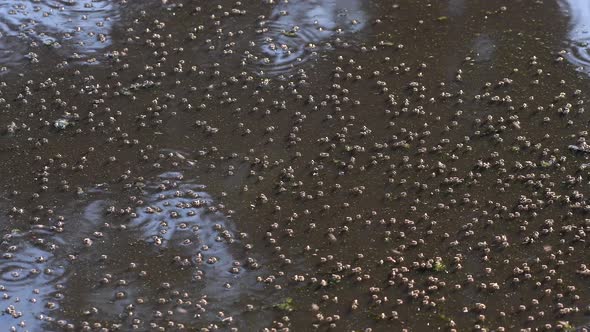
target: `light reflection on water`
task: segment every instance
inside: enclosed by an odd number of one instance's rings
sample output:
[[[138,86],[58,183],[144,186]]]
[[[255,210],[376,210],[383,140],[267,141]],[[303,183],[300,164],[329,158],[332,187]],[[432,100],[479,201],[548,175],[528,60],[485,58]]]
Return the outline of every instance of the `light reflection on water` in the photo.
[[[457,17],[461,16],[465,13],[466,5],[465,0],[448,0],[448,7],[447,5],[448,14],[451,16]]]
[[[36,227],[32,230],[27,232],[14,231],[4,236],[1,246],[3,255],[0,261],[0,289],[3,295],[0,302],[4,314],[0,316],[0,325],[8,331],[10,327],[17,331],[40,331],[45,329],[44,324],[53,320],[52,313],[59,308],[59,302],[63,297],[61,290],[66,279],[65,271],[66,263],[58,253],[61,244],[52,237],[52,232],[44,227]]]
[[[485,34],[479,34],[473,41],[473,48],[476,54],[476,61],[481,62],[492,62],[494,55],[495,51],[495,47],[494,40],[489,35]]]
[[[255,297],[256,289],[253,280],[244,277],[244,255],[237,250],[238,241],[230,219],[218,211],[211,197],[204,191],[205,187],[183,178],[181,173],[169,172],[161,175],[157,183],[148,184],[136,198],[141,202],[127,225],[126,236],[141,243],[129,246],[130,241],[118,241],[114,247],[107,250],[111,256],[124,251],[126,264],[104,263],[114,278],[124,278],[129,284],[118,288],[126,293],[126,299],[112,304],[113,295],[118,289],[110,287],[98,287],[88,296],[85,304],[95,307],[104,315],[113,319],[126,310],[118,310],[142,297],[146,303],[136,308],[132,317],[144,317],[145,321],[156,324],[165,323],[165,318],[152,316],[155,310],[162,312],[174,312],[174,320],[187,326],[204,326],[211,323],[227,325],[232,316],[243,312],[245,303]],[[137,272],[130,273],[128,267],[129,262],[135,262],[140,270],[147,271],[149,282],[137,277]],[[181,302],[177,301],[183,298],[183,294],[189,295]],[[169,289],[161,288],[165,283]],[[223,316],[217,315],[220,311],[224,312]],[[196,307],[194,302],[202,302]]]
[[[564,13],[569,17],[568,46],[568,52],[564,56],[568,61],[577,66],[579,70],[586,72],[590,72],[590,1],[584,0],[561,0],[559,3]]]
[[[283,74],[291,71],[309,60],[320,50],[330,48],[327,44],[332,39],[342,34],[348,34],[361,31],[367,24],[368,17],[363,8],[363,3],[358,0],[292,0],[290,1],[281,1],[274,7],[269,19],[260,23],[257,58],[256,65],[258,70],[262,70],[267,75]]]
[[[119,2],[114,0],[2,0],[0,4],[0,66],[12,65],[22,62],[27,58],[34,62],[35,55],[28,54],[41,47],[53,48],[59,54],[74,58],[90,58],[111,44],[110,35],[114,24],[119,18]]]
[[[16,231],[5,236],[1,246],[4,257],[0,262],[0,294],[6,294],[0,303],[13,314],[0,315],[0,327],[14,327],[18,331],[58,331],[68,324],[74,324],[74,330],[79,329],[80,317],[89,322],[102,322],[106,328],[118,326],[126,330],[136,324],[140,330],[168,324],[170,320],[188,327],[204,327],[214,324],[221,326],[237,326],[257,330],[266,322],[256,319],[242,322],[246,304],[260,303],[260,285],[246,271],[251,264],[230,218],[220,211],[203,186],[182,178],[182,173],[168,172],[131,193],[130,201],[114,201],[109,191],[87,191],[88,195],[84,200],[73,201],[64,211],[64,222],[35,227],[29,231]],[[135,207],[123,214],[117,209],[127,205]],[[116,212],[108,212],[111,205],[117,207]]]

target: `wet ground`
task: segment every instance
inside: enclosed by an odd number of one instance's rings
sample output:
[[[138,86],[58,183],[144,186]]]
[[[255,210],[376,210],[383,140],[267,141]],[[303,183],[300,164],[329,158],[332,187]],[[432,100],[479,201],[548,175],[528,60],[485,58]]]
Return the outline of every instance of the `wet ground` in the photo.
[[[0,246],[0,331],[583,331],[590,326],[590,258],[586,232],[590,232],[588,113],[584,112],[590,92],[590,3],[582,0],[409,0],[389,1],[331,0],[201,1],[179,0],[7,0],[0,2]]]

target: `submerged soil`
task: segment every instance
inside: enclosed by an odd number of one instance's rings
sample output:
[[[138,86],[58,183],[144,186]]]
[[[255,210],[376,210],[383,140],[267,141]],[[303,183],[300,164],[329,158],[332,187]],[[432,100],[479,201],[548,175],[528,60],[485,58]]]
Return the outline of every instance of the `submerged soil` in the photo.
[[[588,114],[584,105],[590,95],[589,4],[581,0],[440,0],[331,0],[201,1],[179,0],[7,0],[0,2],[0,284],[0,331],[467,331],[583,331],[590,326],[590,258],[586,232],[590,231]]]

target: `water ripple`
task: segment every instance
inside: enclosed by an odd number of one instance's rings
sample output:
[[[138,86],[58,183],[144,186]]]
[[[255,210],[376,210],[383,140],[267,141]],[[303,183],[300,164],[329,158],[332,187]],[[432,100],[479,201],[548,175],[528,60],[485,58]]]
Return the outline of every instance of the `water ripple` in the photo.
[[[336,35],[357,32],[365,27],[367,18],[360,1],[356,0],[314,0],[310,1],[296,0],[282,2],[274,8],[268,20],[261,22],[257,31],[259,39],[253,44],[257,46],[257,50],[248,56],[254,70],[259,71],[267,75],[275,75],[287,73],[302,65],[314,57],[319,50],[329,49],[329,41]]]
[[[564,56],[568,61],[577,66],[580,71],[589,72],[590,67],[590,2],[583,0],[562,0],[559,3],[564,13],[569,16],[570,24],[569,22],[568,41],[568,51]]]
[[[35,63],[36,58],[33,52],[39,47],[44,46],[48,47],[60,54],[73,58],[89,58],[111,44],[110,35],[113,25],[119,19],[118,6],[115,1],[103,0],[5,0],[0,3],[0,66],[12,65],[22,62],[26,58]]]
[[[206,191],[204,186],[184,177],[181,172],[165,172],[156,179],[139,183],[127,202],[117,200],[106,192],[97,200],[76,203],[67,214],[68,218],[81,220],[75,229],[69,231],[67,238],[70,243],[82,243],[85,237],[92,239],[92,244],[77,251],[77,258],[67,267],[70,272],[64,291],[65,296],[59,318],[76,325],[81,314],[87,322],[98,321],[112,327],[144,329],[165,325],[170,314],[160,316],[153,313],[174,313],[175,322],[191,329],[217,324],[221,326],[247,324],[255,330],[264,322],[238,322],[238,315],[243,315],[246,304],[257,299],[260,286],[252,276],[245,273],[257,263],[248,258],[239,235],[235,230],[232,221]],[[119,209],[120,204],[136,206]],[[6,270],[9,278],[12,267]],[[118,207],[110,208],[111,203]]]
[[[24,331],[43,330],[44,323],[53,320],[50,314],[59,308],[59,302],[63,297],[60,291],[66,279],[64,262],[54,252],[57,247],[45,230],[34,230],[27,232],[14,232],[5,236],[2,245],[3,255],[0,261],[0,289],[4,295],[0,301],[5,314],[0,316],[0,326],[9,327],[17,331]]]

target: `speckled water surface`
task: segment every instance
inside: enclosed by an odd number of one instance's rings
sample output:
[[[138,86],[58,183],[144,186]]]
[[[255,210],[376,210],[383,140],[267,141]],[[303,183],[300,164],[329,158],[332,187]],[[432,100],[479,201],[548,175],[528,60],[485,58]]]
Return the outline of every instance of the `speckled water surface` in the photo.
[[[590,149],[586,103],[590,94],[590,2],[579,0],[233,0],[3,0],[0,9],[0,331],[518,331],[590,331],[590,253],[586,232],[590,232]]]

